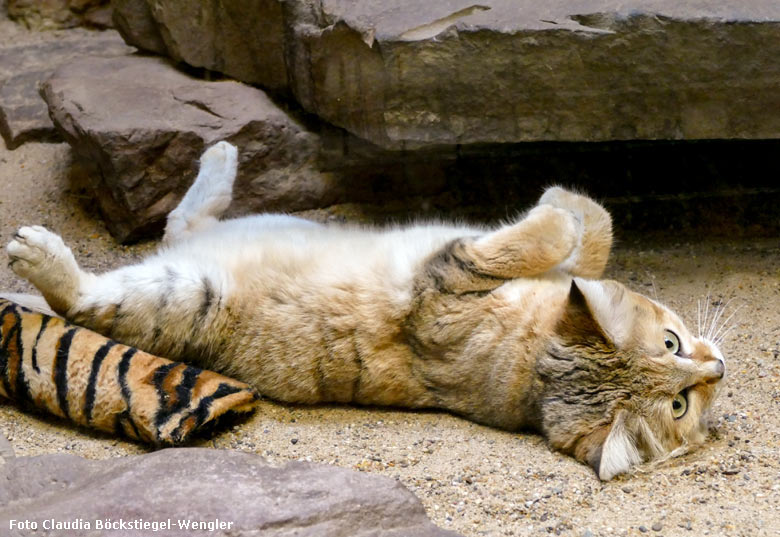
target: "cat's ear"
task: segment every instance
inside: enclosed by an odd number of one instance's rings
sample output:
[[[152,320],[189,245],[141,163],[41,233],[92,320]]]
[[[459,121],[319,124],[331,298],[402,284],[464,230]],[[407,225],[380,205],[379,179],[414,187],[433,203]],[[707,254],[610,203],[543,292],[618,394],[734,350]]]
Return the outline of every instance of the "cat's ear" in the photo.
[[[579,441],[575,453],[575,457],[591,466],[599,478],[604,481],[610,480],[616,475],[627,472],[634,466],[642,462],[642,458],[636,446],[635,436],[626,427],[625,412],[620,412],[612,424],[597,429]]]
[[[585,346],[605,352],[610,352],[614,350],[614,346],[610,339],[602,328],[577,282],[573,278],[571,285],[568,298],[562,315],[559,319],[555,331],[564,346]]]
[[[610,480],[616,475],[627,472],[634,466],[642,462],[642,458],[636,445],[636,437],[626,427],[625,412],[620,412],[614,421],[602,447],[597,473],[600,479],[604,481]]]

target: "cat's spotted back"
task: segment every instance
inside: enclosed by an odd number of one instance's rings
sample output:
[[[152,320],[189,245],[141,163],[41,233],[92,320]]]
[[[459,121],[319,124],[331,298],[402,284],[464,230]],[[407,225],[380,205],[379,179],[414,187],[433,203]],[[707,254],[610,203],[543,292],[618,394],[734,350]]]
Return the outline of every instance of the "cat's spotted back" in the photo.
[[[310,403],[329,401],[446,409],[479,422],[511,430],[534,429],[545,435],[551,445],[591,465],[603,480],[703,439],[703,416],[715,396],[724,374],[723,357],[713,343],[690,334],[677,316],[661,305],[614,282],[597,280],[606,265],[612,238],[610,216],[601,206],[584,196],[558,188],[548,189],[535,207],[513,223],[492,229],[436,223],[381,229],[316,224],[281,214],[218,221],[229,202],[237,164],[236,149],[223,141],[204,153],[197,181],[169,217],[163,249],[140,264],[99,275],[83,272],[59,237],[40,227],[22,228],[8,247],[13,269],[38,287],[53,309],[64,316],[121,341],[173,359],[189,359],[251,383],[262,395],[289,402]]]

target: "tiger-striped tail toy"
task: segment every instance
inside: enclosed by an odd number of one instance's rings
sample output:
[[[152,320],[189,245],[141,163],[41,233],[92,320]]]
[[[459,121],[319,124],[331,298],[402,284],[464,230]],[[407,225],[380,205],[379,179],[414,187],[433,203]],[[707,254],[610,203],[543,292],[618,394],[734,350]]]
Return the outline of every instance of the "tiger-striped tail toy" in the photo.
[[[81,425],[157,444],[172,445],[186,442],[196,429],[224,414],[249,412],[255,407],[258,397],[249,385],[218,374],[155,356],[104,337],[90,330],[73,325],[59,318],[35,312],[15,302],[0,298],[0,396],[33,406]]]

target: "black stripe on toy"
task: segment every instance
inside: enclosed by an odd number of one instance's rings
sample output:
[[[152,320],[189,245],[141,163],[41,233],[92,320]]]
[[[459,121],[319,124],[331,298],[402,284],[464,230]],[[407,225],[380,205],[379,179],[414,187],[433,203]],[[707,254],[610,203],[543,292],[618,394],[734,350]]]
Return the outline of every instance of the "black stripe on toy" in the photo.
[[[23,360],[24,354],[21,325],[22,323],[21,318],[17,313],[13,313],[16,319],[15,332],[17,356],[18,357],[17,364],[15,394],[17,401],[24,402],[32,401],[29,385],[24,375]]]
[[[194,367],[187,366],[182,374],[182,380],[175,386],[176,396],[176,400],[173,405],[167,404],[168,396],[163,388],[164,376],[159,379],[159,384],[155,383],[160,401],[160,406],[155,417],[155,424],[158,440],[160,440],[160,429],[167,420],[173,415],[179,412],[185,408],[191,403],[192,391],[202,370]]]
[[[87,424],[91,421],[96,392],[96,388],[97,378],[103,361],[112,347],[116,345],[116,341],[108,340],[95,354],[92,361],[90,374],[86,388],[84,413]]]
[[[212,395],[203,398],[194,413],[197,420],[196,427],[200,426],[207,420],[210,408],[214,400],[242,391],[242,389],[225,383],[221,383]]]
[[[40,339],[47,327],[50,317],[43,314],[41,324],[32,349],[32,366],[36,373],[41,373],[37,362],[37,347]]]
[[[136,438],[141,439],[139,432],[130,414],[131,404],[131,393],[126,378],[129,368],[131,359],[138,351],[138,349],[130,347],[123,354],[118,365],[118,380],[123,398],[126,404],[126,410],[118,415],[116,420],[115,429],[120,433],[124,432],[121,424],[123,420],[127,420],[135,434]]]
[[[67,369],[69,354],[73,338],[79,328],[71,328],[61,337],[59,341],[55,358],[54,371],[54,378],[59,406],[66,417],[70,418],[69,407],[67,397],[68,388]]]
[[[0,377],[2,380],[4,390],[8,397],[12,397],[13,393],[11,388],[10,379],[8,368],[10,355],[8,351],[8,346],[15,331],[16,325],[13,325],[9,330],[4,339],[2,339],[0,347]],[[4,323],[4,319],[9,308],[5,308],[0,314],[0,324]]]
[[[221,383],[214,392],[214,393],[201,399],[199,405],[192,413],[196,421],[194,426],[190,429],[195,429],[201,426],[208,418],[210,408],[214,400],[242,391],[242,388],[238,388],[225,383]],[[182,435],[181,429],[187,418],[181,420],[179,424],[172,432],[170,436],[176,442],[180,442]]]

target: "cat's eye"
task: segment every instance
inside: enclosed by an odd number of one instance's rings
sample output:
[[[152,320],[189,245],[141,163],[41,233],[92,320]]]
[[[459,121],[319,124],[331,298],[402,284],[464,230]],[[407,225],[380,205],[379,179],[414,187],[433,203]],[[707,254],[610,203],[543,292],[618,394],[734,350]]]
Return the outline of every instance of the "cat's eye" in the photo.
[[[664,343],[666,348],[668,352],[675,354],[679,354],[680,350],[680,345],[678,336],[673,332],[669,330],[664,330]]]
[[[672,403],[672,414],[675,419],[679,419],[683,417],[687,412],[688,404],[687,397],[685,391],[679,393],[673,398]]]

